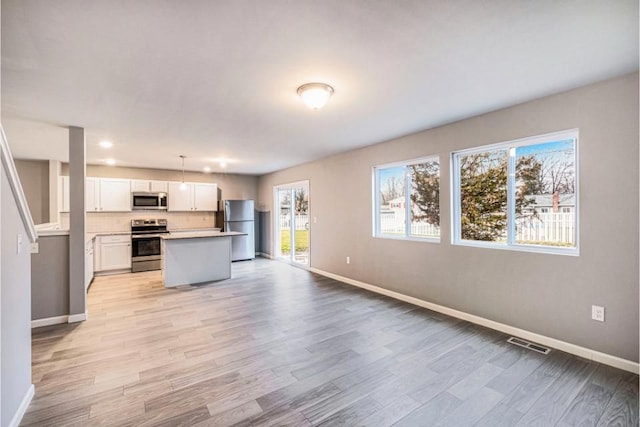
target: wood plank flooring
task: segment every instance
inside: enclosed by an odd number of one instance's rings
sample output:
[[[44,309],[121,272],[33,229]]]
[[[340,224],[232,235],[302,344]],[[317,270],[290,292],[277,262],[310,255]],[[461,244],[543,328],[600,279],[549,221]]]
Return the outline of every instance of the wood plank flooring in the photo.
[[[233,264],[234,279],[203,286],[168,290],[162,286],[159,271],[96,278],[88,294],[89,320],[84,323],[41,328],[33,330],[33,379],[37,393],[21,425],[64,426],[234,426],[335,426],[339,425],[390,426],[638,426],[638,376],[556,351],[546,356],[506,343],[506,335],[340,283],[276,261],[260,260]]]

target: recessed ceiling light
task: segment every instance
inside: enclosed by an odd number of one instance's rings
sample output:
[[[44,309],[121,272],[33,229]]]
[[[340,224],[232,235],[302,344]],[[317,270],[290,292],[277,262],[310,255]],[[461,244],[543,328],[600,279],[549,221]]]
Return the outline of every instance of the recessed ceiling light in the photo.
[[[106,159],[105,162],[107,165],[112,166],[116,164],[116,160],[114,159]]]
[[[100,142],[99,141],[99,146],[106,149],[111,148],[113,145],[113,143],[109,141],[105,140],[104,140]]]
[[[211,171],[211,168],[209,166],[205,166],[203,169],[203,171],[207,173]]]
[[[227,162],[225,161],[220,161],[219,164],[221,168],[226,168],[227,164]]]

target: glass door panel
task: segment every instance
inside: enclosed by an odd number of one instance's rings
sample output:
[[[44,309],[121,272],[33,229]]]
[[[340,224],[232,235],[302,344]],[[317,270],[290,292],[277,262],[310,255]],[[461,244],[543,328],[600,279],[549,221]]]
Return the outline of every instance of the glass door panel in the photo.
[[[275,201],[276,221],[275,225],[276,257],[292,262],[309,265],[309,217],[308,213],[309,201],[309,197],[308,184],[303,184],[295,184],[278,187],[275,192]]]

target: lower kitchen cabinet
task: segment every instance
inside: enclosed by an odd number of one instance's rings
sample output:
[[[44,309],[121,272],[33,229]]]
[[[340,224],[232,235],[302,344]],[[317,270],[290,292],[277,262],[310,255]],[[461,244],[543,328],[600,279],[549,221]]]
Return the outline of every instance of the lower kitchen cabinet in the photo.
[[[131,268],[131,239],[130,235],[105,235],[96,237],[96,241],[95,272],[103,272],[113,270],[122,270]]]

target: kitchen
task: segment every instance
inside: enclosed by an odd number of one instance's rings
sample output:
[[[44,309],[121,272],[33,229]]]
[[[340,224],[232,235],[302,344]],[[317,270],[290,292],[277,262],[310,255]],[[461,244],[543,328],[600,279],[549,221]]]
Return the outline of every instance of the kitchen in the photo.
[[[173,237],[192,232],[219,233],[225,220],[219,207],[225,199],[254,200],[257,195],[257,178],[251,175],[212,173],[176,170],[86,165],[86,210],[85,289],[89,287],[94,276],[126,273],[151,269],[160,269],[160,235],[150,241],[142,236],[140,222],[152,222],[156,229],[150,231],[171,232]],[[33,254],[32,271],[32,325],[37,326],[67,322],[69,313],[69,181],[68,164],[59,161],[16,160],[16,167],[25,184],[25,193],[35,219],[39,236],[39,253]],[[260,213],[256,212],[252,255],[260,249],[259,228]],[[234,254],[234,259],[247,259],[253,256]]]

